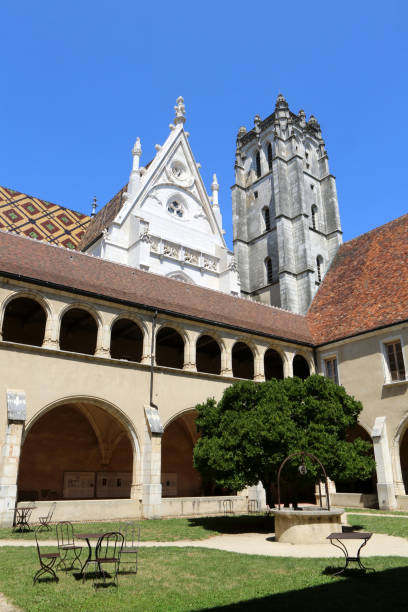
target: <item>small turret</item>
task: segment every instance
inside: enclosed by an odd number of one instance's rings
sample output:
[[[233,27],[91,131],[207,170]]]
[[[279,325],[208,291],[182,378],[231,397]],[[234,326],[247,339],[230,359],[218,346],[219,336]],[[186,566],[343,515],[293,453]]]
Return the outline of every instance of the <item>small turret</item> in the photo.
[[[132,152],[133,160],[132,169],[129,180],[128,189],[128,194],[132,195],[136,194],[139,185],[140,177],[141,172],[139,167],[140,165],[140,158],[142,154],[141,142],[138,136],[133,147]]]

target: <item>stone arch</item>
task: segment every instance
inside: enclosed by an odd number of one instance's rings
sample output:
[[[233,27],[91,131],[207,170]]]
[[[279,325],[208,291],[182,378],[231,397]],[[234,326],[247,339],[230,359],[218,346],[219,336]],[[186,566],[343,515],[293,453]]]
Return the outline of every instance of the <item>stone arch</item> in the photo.
[[[196,367],[198,372],[217,374],[221,374],[221,368],[222,352],[223,348],[221,342],[211,333],[204,332],[196,339]]]
[[[195,426],[196,410],[187,408],[172,416],[164,426],[164,431],[162,441],[162,497],[189,497],[202,495],[203,489],[201,478],[193,465],[193,452],[194,446],[199,436]]]
[[[392,441],[392,449],[391,449],[394,478],[396,490],[396,494],[408,495],[408,487],[407,460],[408,451],[405,446],[408,446],[408,413],[406,413],[399,423]]]
[[[111,322],[110,331],[110,354],[112,358],[138,362],[142,360],[144,344],[147,338],[145,326],[141,324],[137,317],[123,313],[119,315]]]
[[[297,376],[303,379],[307,378],[311,373],[311,369],[309,361],[303,353],[297,352],[293,358],[293,376]]]
[[[44,340],[47,323],[52,317],[51,307],[45,299],[36,292],[23,290],[11,294],[3,301],[1,312],[1,336],[3,340],[38,346],[42,346]],[[24,311],[29,317],[24,318]]]
[[[233,376],[239,378],[250,379],[252,380],[254,376],[254,363],[256,354],[256,350],[247,342],[241,340],[237,340],[232,347],[231,355]]]
[[[376,483],[377,481],[376,474],[375,471],[371,479],[364,481],[358,480],[346,481],[344,482],[340,481],[336,482],[338,492],[362,493],[367,494],[376,493]],[[350,442],[355,440],[356,438],[360,438],[372,444],[371,454],[374,458],[374,451],[372,438],[370,429],[359,421],[356,425],[347,431],[346,438]]]
[[[64,307],[59,314],[59,339],[60,349],[68,351],[94,355],[97,345],[98,335],[102,324],[100,314],[95,310],[85,303],[72,303]],[[87,313],[88,317],[84,317],[82,313]],[[81,324],[83,327],[82,334],[80,328]],[[71,326],[68,325],[71,320]]]
[[[52,402],[34,415],[27,423],[22,442],[18,485],[20,499],[29,498],[34,491],[38,499],[66,499],[131,497],[131,484],[137,482],[137,475],[140,471],[140,446],[138,436],[132,422],[117,406],[100,398],[85,396],[71,396]],[[73,473],[80,473],[76,477],[91,480],[94,484],[86,489],[87,493],[79,490],[75,493],[70,486],[69,480]]]
[[[176,324],[164,322],[160,326],[156,331],[155,344],[156,365],[161,365],[167,367],[182,369],[184,364],[184,354],[186,343],[188,343],[188,338],[184,330]]]
[[[274,346],[268,346],[265,352],[263,357],[264,361],[264,366],[265,380],[268,380],[272,378],[282,379],[284,378],[285,358],[281,351]]]

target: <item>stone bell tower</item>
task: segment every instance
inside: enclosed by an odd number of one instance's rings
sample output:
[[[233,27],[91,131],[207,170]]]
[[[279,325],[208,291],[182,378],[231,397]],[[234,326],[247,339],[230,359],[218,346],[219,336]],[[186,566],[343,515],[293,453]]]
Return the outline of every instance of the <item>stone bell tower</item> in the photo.
[[[330,174],[327,155],[319,124],[312,114],[307,122],[305,112],[301,109],[297,115],[291,112],[284,97],[279,93],[274,112],[263,121],[257,114],[254,119],[254,127],[249,132],[243,126],[238,131],[235,167],[235,183],[232,188],[234,247],[241,283],[241,295],[298,313],[306,312],[316,292],[342,241],[342,235],[334,175]]]

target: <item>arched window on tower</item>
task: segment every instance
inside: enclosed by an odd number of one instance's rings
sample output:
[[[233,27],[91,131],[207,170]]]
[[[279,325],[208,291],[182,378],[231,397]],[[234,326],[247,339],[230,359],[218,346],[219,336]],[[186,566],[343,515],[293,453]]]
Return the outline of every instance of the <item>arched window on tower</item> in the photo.
[[[316,205],[312,205],[311,211],[312,223],[312,228],[315,230],[317,230],[317,214],[318,210]]]
[[[319,285],[320,284],[322,280],[323,270],[323,260],[322,256],[318,255],[316,259],[316,270],[317,276],[316,281]]]
[[[271,143],[268,143],[267,151],[267,155],[268,165],[269,170],[272,170],[272,147]]]
[[[257,178],[261,177],[261,164],[260,153],[258,150],[255,157],[256,173]]]
[[[273,282],[273,273],[272,262],[270,257],[266,257],[265,262],[266,280],[268,284],[272,284]]]
[[[264,207],[262,210],[262,214],[264,223],[264,230],[266,231],[270,230],[270,212],[268,207]]]

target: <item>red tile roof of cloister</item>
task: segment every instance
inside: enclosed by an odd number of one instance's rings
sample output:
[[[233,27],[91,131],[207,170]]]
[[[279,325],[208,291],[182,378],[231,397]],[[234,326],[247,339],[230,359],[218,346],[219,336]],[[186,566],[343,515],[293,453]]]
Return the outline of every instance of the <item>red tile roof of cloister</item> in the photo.
[[[309,310],[307,316],[312,334],[316,344],[321,344],[400,322],[408,319],[408,214],[407,214],[356,238],[342,245],[325,277]]]
[[[231,296],[221,292],[207,289],[111,262],[79,252],[0,231],[0,274],[38,282],[43,285],[49,284],[68,290],[73,290],[116,301],[124,301],[131,304],[152,308],[187,317],[192,317],[239,329],[308,344],[313,343],[306,317],[241,298]]]

